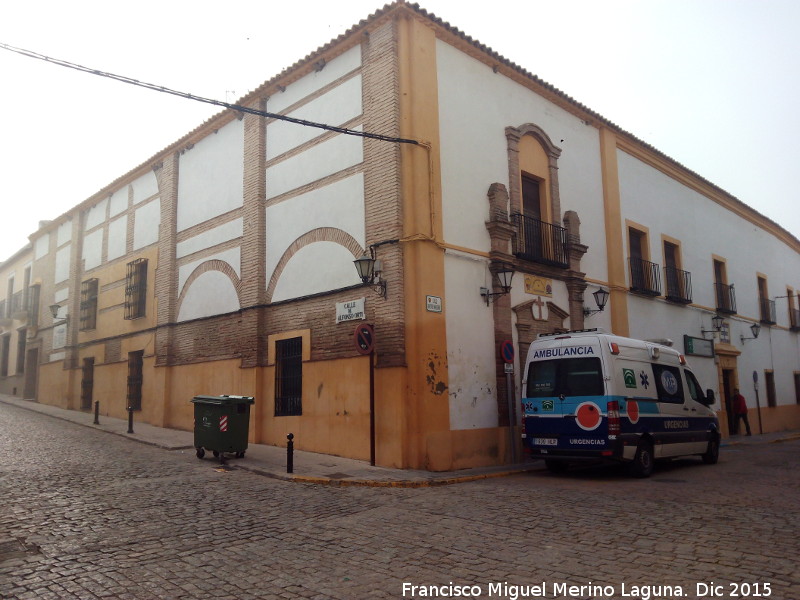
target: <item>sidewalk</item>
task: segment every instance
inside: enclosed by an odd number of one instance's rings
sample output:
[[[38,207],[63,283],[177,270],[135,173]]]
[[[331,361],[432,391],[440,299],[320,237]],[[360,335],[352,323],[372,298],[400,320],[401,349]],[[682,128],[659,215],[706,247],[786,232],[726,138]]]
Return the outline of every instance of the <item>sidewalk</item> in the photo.
[[[286,481],[336,485],[403,487],[423,487],[451,484],[507,475],[532,470],[543,470],[545,465],[540,461],[532,461],[514,465],[505,465],[437,473],[419,470],[404,470],[370,466],[369,462],[298,450],[294,449],[293,460],[294,466],[292,475],[286,472],[287,453],[286,448],[259,444],[249,444],[244,458],[238,459],[226,455],[226,466]],[[134,421],[132,434],[127,434],[128,420],[99,416],[99,425],[93,425],[94,412],[68,410],[0,394],[0,403],[11,405],[127,438],[131,440],[167,450],[185,453],[188,460],[198,461],[193,444],[193,432],[158,427],[144,423]],[[210,464],[219,463],[209,451],[203,460]]]
[[[431,472],[419,470],[405,470],[371,466],[369,462],[298,450],[293,453],[293,474],[286,473],[287,448],[258,444],[249,444],[244,459],[226,458],[226,465],[280,480],[333,485],[402,487],[424,487],[459,483],[529,471],[545,469],[543,461],[529,461],[514,465],[505,465],[445,472]],[[193,443],[193,432],[163,428],[134,421],[134,434],[127,434],[128,420],[99,416],[100,425],[93,425],[94,416],[92,412],[68,410],[0,394],[0,402],[103,431],[166,450],[183,452],[193,460],[197,460]],[[734,436],[723,441],[722,446],[743,446],[800,439],[800,431],[787,431],[746,436]],[[219,461],[208,452],[203,460],[212,464]]]

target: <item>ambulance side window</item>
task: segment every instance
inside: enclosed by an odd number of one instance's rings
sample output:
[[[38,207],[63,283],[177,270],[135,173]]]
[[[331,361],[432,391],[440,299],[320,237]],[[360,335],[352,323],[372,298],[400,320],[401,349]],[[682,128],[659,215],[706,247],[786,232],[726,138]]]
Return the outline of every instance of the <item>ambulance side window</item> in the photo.
[[[692,399],[697,402],[703,403],[705,397],[700,386],[695,377],[690,371],[684,371],[685,376],[689,393]]]
[[[652,365],[655,378],[655,382],[658,393],[659,401],[664,402],[677,403],[682,404],[684,400],[683,389],[680,371],[678,367],[664,365],[654,364]]]

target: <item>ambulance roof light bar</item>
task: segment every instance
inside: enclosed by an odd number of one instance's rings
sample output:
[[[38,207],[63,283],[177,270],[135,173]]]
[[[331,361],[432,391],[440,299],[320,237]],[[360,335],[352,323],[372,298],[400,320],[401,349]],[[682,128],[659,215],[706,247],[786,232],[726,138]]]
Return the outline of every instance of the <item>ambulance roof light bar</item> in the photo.
[[[542,338],[559,336],[566,337],[571,337],[571,334],[595,333],[600,334],[606,334],[609,332],[602,328],[592,328],[588,329],[572,330],[565,331],[546,333],[540,333],[537,338]]]

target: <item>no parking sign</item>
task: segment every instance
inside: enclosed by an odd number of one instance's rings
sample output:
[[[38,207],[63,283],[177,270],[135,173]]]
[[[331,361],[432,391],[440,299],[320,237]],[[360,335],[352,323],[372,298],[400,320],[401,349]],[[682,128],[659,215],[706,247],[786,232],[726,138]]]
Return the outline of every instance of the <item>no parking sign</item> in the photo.
[[[512,341],[507,340],[502,342],[500,349],[500,355],[502,359],[505,363],[510,364],[514,362],[515,353]]]

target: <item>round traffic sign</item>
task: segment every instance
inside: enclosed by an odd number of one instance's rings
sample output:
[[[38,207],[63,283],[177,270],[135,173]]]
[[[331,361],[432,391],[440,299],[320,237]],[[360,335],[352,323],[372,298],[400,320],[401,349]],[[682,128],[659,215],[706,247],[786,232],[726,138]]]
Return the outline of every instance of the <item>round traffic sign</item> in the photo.
[[[502,359],[505,363],[513,363],[515,354],[513,343],[507,340],[502,342],[500,350],[500,354]]]
[[[354,334],[355,348],[358,353],[364,355],[370,354],[374,349],[374,331],[372,326],[368,324],[364,324],[356,327]]]

